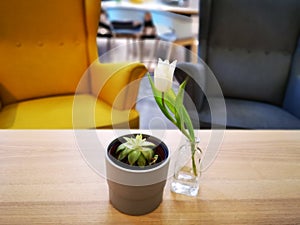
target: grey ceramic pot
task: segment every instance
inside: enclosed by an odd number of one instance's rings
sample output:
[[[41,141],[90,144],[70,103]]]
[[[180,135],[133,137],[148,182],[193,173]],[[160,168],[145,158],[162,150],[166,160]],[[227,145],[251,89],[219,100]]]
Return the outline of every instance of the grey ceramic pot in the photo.
[[[111,204],[119,211],[130,215],[143,215],[151,212],[159,206],[163,198],[163,193],[168,173],[169,162],[170,160],[169,151],[167,147],[162,141],[155,137],[143,134],[143,138],[147,138],[147,140],[156,144],[158,149],[155,153],[159,155],[159,162],[153,165],[142,168],[135,166],[130,166],[127,164],[119,161],[113,156],[113,152],[123,141],[123,137],[125,136],[129,137],[137,135],[132,133],[131,135],[125,135],[118,138],[111,142],[107,149],[106,160],[106,169],[107,181],[109,188],[109,196]]]

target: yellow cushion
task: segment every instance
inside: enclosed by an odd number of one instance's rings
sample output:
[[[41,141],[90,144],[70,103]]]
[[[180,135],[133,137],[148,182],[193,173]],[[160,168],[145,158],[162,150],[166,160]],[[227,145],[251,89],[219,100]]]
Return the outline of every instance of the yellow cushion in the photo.
[[[42,98],[34,100],[26,101],[5,106],[0,112],[0,128],[25,129],[55,129],[59,126],[61,129],[100,128],[104,128],[119,127],[128,128],[129,124],[133,128],[138,128],[138,124],[139,116],[137,110],[114,110],[106,103],[91,95],[84,94],[86,95],[79,95],[75,96],[71,95]]]

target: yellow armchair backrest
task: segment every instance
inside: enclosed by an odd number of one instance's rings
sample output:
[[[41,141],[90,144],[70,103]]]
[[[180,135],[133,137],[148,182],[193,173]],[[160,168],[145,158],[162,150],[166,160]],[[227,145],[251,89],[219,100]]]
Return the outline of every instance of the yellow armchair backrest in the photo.
[[[97,58],[97,49],[95,40],[100,14],[100,0],[94,0],[6,0],[0,2],[0,93],[2,104],[5,105],[15,102],[40,97],[75,93],[77,85],[87,66]],[[86,84],[87,90],[89,85],[87,80]]]

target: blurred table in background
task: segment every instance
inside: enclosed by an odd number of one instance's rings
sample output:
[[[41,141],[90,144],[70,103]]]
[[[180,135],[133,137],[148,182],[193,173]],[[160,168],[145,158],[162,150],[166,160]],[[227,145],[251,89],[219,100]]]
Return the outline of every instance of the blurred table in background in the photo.
[[[173,42],[175,44],[185,46],[190,51],[197,55],[198,42],[197,37],[198,26],[199,2],[198,0],[135,0],[141,3],[136,3],[132,0],[101,0],[101,7],[103,12],[101,17],[101,21],[98,32],[98,37],[102,37],[106,38],[107,48],[106,46],[106,51],[110,50],[112,45],[115,45],[116,39],[111,44],[111,37],[115,36],[112,31],[110,19],[108,17],[106,12],[109,10],[116,9],[140,10],[146,13],[143,32],[138,40],[136,37],[134,40],[139,42],[141,46],[139,51],[143,51],[144,42],[139,41],[152,40],[160,40]],[[154,12],[159,13],[166,13],[165,17],[169,19],[164,19],[160,25],[166,26],[169,33],[169,29],[174,37],[174,40],[163,39],[161,33],[157,26],[154,26],[152,19]],[[123,17],[119,19],[127,21],[129,19]],[[174,14],[171,18],[167,13]],[[175,19],[175,17],[181,17],[184,19]],[[181,20],[188,25],[182,25]],[[184,29],[178,29],[179,26],[183,26]],[[172,49],[166,50],[171,54]],[[186,32],[187,28],[190,32]],[[104,24],[106,28],[103,27]]]
[[[197,0],[145,0],[141,2],[143,3],[133,3],[132,1],[128,0],[121,0],[117,1],[113,0],[109,1],[104,1],[102,0],[101,4],[103,9],[105,10],[105,8],[119,6],[132,8],[132,7],[141,9],[146,10],[144,9],[151,10],[158,10],[167,11],[190,16],[193,15],[198,15],[199,11],[199,1]]]

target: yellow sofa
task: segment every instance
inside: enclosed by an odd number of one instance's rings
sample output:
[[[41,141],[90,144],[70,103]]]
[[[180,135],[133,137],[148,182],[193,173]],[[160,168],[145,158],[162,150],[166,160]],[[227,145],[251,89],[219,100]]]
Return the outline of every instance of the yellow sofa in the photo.
[[[47,0],[43,1],[37,0],[10,0],[8,1],[0,1],[0,54],[0,128],[27,129],[61,129],[84,128],[139,128],[139,115],[135,108],[135,103],[139,86],[139,80],[147,71],[144,65],[140,63],[99,63],[96,41],[96,37],[101,7],[101,0]]]

